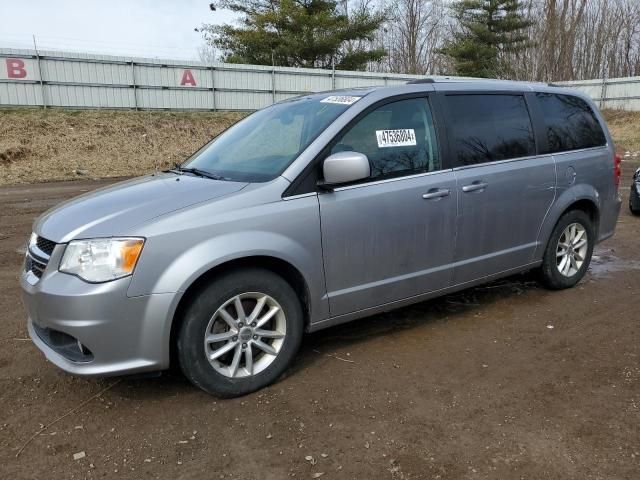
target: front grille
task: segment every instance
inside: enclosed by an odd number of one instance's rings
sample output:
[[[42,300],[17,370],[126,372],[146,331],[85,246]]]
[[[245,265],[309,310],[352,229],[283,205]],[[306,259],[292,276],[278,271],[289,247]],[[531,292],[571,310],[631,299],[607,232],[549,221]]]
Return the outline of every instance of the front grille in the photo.
[[[41,278],[43,274],[47,264],[39,261],[33,258],[29,255],[27,255],[25,263],[25,271],[31,271],[37,278]]]
[[[34,243],[28,246],[25,262],[25,272],[31,272],[38,280],[42,277],[48,263],[51,255],[56,245],[56,243],[42,237],[37,237]]]
[[[42,237],[37,237],[36,244],[37,248],[39,248],[42,252],[47,254],[49,256],[51,255],[56,245],[56,243]]]

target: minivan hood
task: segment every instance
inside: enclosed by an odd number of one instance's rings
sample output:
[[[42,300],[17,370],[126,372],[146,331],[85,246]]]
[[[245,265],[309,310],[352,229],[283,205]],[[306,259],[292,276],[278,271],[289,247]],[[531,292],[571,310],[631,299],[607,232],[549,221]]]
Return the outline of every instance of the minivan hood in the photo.
[[[236,192],[245,187],[247,183],[214,180],[185,174],[159,173],[115,184],[80,196],[63,203],[44,213],[36,222],[34,230],[37,234],[57,243],[64,243],[76,238],[95,238],[130,234],[130,228],[159,216],[196,204]]]

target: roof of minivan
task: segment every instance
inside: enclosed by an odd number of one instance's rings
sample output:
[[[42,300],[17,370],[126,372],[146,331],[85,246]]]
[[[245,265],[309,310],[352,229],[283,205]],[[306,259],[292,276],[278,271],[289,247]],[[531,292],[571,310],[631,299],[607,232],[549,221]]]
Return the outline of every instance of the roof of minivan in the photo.
[[[489,89],[495,89],[497,90],[506,88],[527,91],[533,91],[546,90],[550,88],[567,88],[548,83],[523,81],[505,80],[480,78],[466,77],[452,77],[434,76],[407,82],[408,85],[423,84],[431,85],[437,90],[445,89],[449,90],[474,88]]]
[[[422,86],[425,90],[438,91],[506,91],[560,93],[575,95],[587,100],[591,102],[590,97],[583,92],[573,89],[569,87],[550,83],[524,81],[504,80],[479,78],[461,77],[442,77],[434,76],[408,82],[401,86],[378,87],[377,90],[384,89],[407,89],[411,87],[418,87]]]
[[[547,83],[477,78],[461,77],[451,77],[433,76],[407,82],[403,84],[349,88],[311,93],[288,99],[284,101],[302,98],[324,97],[330,95],[353,96],[364,97],[373,93],[379,98],[406,93],[425,91],[492,91],[541,92],[556,93],[560,92],[567,93],[588,99],[587,95],[582,92],[566,87]]]

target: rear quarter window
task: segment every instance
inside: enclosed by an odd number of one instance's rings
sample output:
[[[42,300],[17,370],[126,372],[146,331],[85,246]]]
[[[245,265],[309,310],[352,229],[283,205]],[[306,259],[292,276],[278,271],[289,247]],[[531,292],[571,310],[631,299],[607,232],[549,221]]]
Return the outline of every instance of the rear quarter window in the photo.
[[[504,94],[457,94],[445,96],[446,108],[448,112],[454,158],[457,166],[466,166],[535,155],[535,141],[532,125],[525,100],[522,95]]]
[[[547,142],[545,153],[555,153],[602,146],[606,145],[606,137],[593,111],[586,101],[578,97],[570,95],[543,93],[536,94],[542,112]]]

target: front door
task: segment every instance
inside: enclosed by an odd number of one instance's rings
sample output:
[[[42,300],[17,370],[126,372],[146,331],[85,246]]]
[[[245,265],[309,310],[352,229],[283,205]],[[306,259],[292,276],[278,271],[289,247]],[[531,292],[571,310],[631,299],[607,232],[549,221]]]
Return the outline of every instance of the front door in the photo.
[[[319,196],[326,286],[332,316],[342,315],[447,287],[451,282],[456,212],[456,183],[453,171],[442,169],[429,101],[426,96],[387,103],[370,111],[337,139],[328,154],[346,150],[367,154],[371,169],[371,177],[356,184],[337,188]]]

